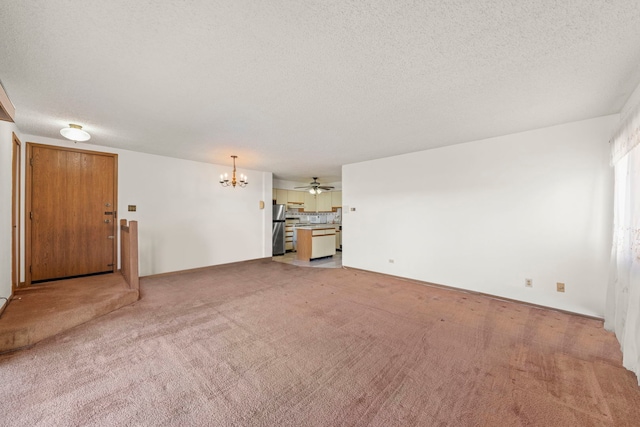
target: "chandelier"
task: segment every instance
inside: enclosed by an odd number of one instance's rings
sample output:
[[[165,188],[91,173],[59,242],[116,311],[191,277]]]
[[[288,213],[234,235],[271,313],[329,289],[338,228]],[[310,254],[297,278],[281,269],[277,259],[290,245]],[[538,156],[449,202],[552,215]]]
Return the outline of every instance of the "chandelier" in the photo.
[[[231,186],[235,188],[237,185],[243,189],[248,183],[248,179],[246,175],[240,173],[240,177],[239,182],[236,178],[236,169],[235,160],[238,156],[232,154],[233,162],[233,169],[231,181],[230,182],[227,173],[220,175],[220,184],[224,187]]]

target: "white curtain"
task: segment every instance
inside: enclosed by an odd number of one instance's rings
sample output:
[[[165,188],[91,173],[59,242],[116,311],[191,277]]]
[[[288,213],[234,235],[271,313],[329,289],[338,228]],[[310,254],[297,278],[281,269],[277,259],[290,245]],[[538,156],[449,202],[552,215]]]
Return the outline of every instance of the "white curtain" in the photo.
[[[640,383],[640,144],[640,111],[636,110],[623,124],[612,140],[612,160],[615,175],[613,240],[606,308],[605,313],[605,328],[614,331],[620,343],[623,355],[623,366],[636,373]]]

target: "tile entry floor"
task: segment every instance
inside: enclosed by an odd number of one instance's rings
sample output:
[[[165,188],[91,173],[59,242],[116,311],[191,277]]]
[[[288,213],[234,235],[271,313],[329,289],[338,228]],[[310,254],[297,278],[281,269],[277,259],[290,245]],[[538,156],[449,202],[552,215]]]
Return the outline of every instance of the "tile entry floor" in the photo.
[[[331,257],[322,258],[309,261],[301,261],[296,259],[296,252],[288,252],[284,255],[277,256],[273,256],[272,259],[274,261],[305,267],[332,268],[342,268],[342,252],[337,250],[336,254]]]

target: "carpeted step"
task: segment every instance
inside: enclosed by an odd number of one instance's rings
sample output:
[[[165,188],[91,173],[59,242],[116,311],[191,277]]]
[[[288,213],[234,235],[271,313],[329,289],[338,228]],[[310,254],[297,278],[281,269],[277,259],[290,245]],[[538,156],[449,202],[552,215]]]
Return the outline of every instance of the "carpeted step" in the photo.
[[[139,299],[139,292],[128,288],[121,275],[117,273],[107,275],[79,278],[36,285],[22,290],[18,290],[0,318],[0,353],[11,351],[32,345],[42,340],[133,303]]]

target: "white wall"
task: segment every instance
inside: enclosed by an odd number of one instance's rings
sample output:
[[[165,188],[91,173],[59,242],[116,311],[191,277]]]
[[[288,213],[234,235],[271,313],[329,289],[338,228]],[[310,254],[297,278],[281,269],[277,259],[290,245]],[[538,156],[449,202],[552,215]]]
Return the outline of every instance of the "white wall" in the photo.
[[[0,232],[0,297],[5,298],[9,298],[11,294],[11,264],[12,230],[11,218],[12,202],[12,162],[13,132],[20,136],[14,123],[4,121],[0,121]],[[6,300],[0,298],[0,308],[5,305]]]
[[[26,142],[31,142],[113,153],[118,154],[118,217],[139,222],[140,276],[148,275],[267,257],[271,257],[271,215],[272,173],[238,168],[238,173],[245,173],[249,178],[249,185],[244,188],[222,188],[218,182],[221,173],[231,173],[232,165],[217,165],[178,159],[111,148],[27,135],[22,142],[26,148]],[[136,205],[137,212],[127,212],[127,205]],[[265,201],[266,209],[259,209],[260,200]]]
[[[618,114],[594,119],[410,154],[343,166],[343,265],[455,287],[596,316],[603,316],[611,241],[612,215],[612,171],[609,165],[608,141],[619,120]],[[566,282],[566,294],[556,292],[556,282]],[[525,277],[533,279],[533,288],[524,288]]]

